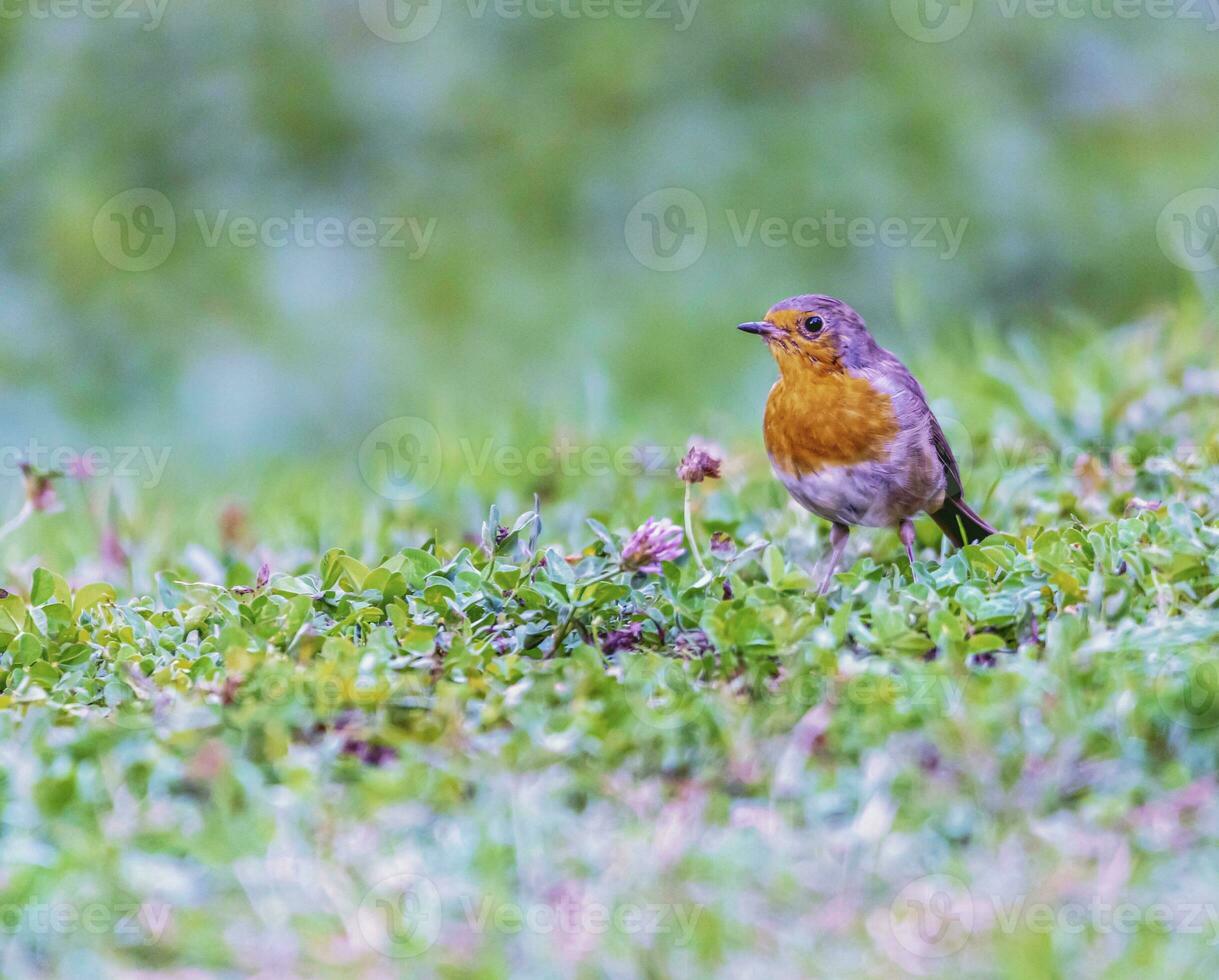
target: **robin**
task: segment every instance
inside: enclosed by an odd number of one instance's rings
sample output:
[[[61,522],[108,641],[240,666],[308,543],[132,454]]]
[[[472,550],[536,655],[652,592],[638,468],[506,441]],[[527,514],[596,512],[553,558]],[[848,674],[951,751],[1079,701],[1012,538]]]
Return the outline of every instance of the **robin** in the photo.
[[[878,345],[860,316],[846,303],[825,295],[803,295],[773,305],[762,321],[741,324],[738,329],[764,338],[778,365],[781,376],[769,394],[764,419],[764,439],[775,473],[798,504],[831,523],[831,557],[819,594],[827,592],[846,546],[851,526],[896,527],[913,566],[915,533],[912,518],[925,510],[957,548],[997,532],[965,503],[958,465],[920,384],[896,356]]]

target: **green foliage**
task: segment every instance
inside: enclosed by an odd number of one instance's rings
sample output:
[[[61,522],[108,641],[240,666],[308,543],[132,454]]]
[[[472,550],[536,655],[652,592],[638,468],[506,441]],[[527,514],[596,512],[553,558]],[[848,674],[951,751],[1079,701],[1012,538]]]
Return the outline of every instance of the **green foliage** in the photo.
[[[0,975],[598,976],[1216,975],[1219,758],[1219,420],[1211,273],[1187,280],[1156,235],[1166,204],[1211,184],[1219,66],[1206,22],[1146,16],[1034,15],[1040,4],[927,4],[976,10],[968,32],[947,44],[921,44],[899,30],[892,4],[696,3],[687,30],[653,17],[506,17],[492,4],[450,2],[427,40],[393,45],[360,21],[373,3],[265,5],[218,0],[161,6],[157,25],[84,13],[100,5],[0,0],[0,84],[8,110],[0,142],[0,441],[12,515],[25,497],[14,463],[31,446],[137,448],[136,476],[68,477],[0,537]],[[959,455],[972,502],[1006,533],[952,554],[925,521],[912,570],[889,532],[854,534],[850,564],[827,599],[811,594],[826,538],[769,477],[756,432],[773,365],[732,326],[803,289],[846,297],[923,381]],[[245,247],[204,234],[221,216],[279,220],[300,210],[316,218],[436,221],[429,248]],[[727,446],[724,479],[693,488],[693,525],[707,573],[686,557],[648,575],[621,570],[624,536],[648,518],[682,514],[673,466],[691,431]],[[739,241],[741,227],[828,217],[968,222],[959,250]],[[707,210],[706,250],[689,268],[661,273],[631,254],[628,221],[636,203],[664,187],[687,188]],[[93,233],[104,202],[132,187],[163,193],[177,216],[177,243],[154,270],[116,269]],[[361,472],[360,440],[397,415],[436,429],[437,485],[407,501],[381,498]],[[593,465],[626,449],[657,466]]]
[[[646,518],[679,515],[681,484],[652,477],[564,478],[520,512],[504,508],[530,495],[529,477],[497,488],[504,505],[469,519],[460,477],[416,503],[368,505],[368,490],[322,493],[329,530],[320,530],[298,473],[273,479],[246,519],[266,537],[230,526],[208,550],[192,543],[189,523],[168,537],[133,510],[124,516],[128,583],[99,583],[90,558],[67,576],[35,564],[0,603],[0,894],[6,974],[175,967],[352,975],[391,969],[491,976],[584,969],[649,975],[730,974],[742,963],[795,975],[916,972],[947,964],[960,974],[1068,972],[1103,961],[1112,974],[1204,971],[1214,955],[1209,914],[1219,741],[1219,545],[1213,411],[1199,367],[1204,337],[1185,321],[1124,332],[1130,347],[1175,354],[1149,358],[1116,395],[1101,366],[1103,344],[1078,357],[1074,389],[1046,370],[1019,383],[1040,413],[1013,424],[1011,387],[960,396],[978,409],[966,474],[973,499],[1005,533],[951,553],[926,521],[913,569],[890,532],[853,535],[854,560],[827,598],[812,593],[824,530],[793,511],[762,466],[729,452],[724,479],[693,487],[694,526],[708,571],[685,556],[648,575],[623,569],[625,536]],[[20,531],[76,536],[63,553],[88,555],[88,539],[68,510]],[[1121,399],[1101,426],[1086,416],[1090,377],[1101,400]]]

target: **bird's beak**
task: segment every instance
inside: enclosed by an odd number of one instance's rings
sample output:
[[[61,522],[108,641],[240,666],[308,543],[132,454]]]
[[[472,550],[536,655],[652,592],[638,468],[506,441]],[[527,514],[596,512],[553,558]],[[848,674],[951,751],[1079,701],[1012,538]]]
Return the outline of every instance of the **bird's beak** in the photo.
[[[778,328],[768,322],[763,321],[759,322],[749,322],[740,324],[738,329],[744,332],[757,335],[769,340],[781,332]]]

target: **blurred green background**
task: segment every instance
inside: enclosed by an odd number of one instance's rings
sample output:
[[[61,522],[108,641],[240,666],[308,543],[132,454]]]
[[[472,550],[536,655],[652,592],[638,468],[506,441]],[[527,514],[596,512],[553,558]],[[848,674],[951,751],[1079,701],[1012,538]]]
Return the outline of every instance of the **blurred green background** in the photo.
[[[234,471],[294,458],[327,459],[356,479],[356,447],[383,420],[409,414],[434,421],[448,450],[464,435],[570,432],[680,442],[693,431],[727,441],[753,437],[774,366],[732,326],[796,291],[834,292],[858,306],[884,341],[924,370],[934,397],[950,399],[969,358],[958,337],[974,329],[1060,331],[1127,322],[1215,286],[1213,272],[1182,269],[1157,239],[1157,220],[1178,195],[1219,183],[1213,109],[1219,100],[1215,18],[1206,3],[1181,7],[1174,16],[1105,17],[1103,3],[1081,17],[929,3],[922,20],[973,13],[957,36],[932,44],[911,36],[909,4],[636,0],[459,0],[385,8],[386,0],[320,3],[152,0],[52,11],[48,0],[5,0],[0,25],[0,165],[0,378],[0,443],[172,447],[168,479],[204,479],[223,489]],[[309,242],[235,244],[236,219],[291,219],[299,211],[308,219],[371,220],[382,234],[402,217],[431,232],[424,249],[403,228],[397,248]],[[177,227],[172,249],[155,268],[128,272],[106,257],[124,219],[138,236],[146,215],[105,213],[103,205],[134,187],[165,195]],[[808,221],[830,215],[893,224],[895,243],[815,241]],[[669,272],[645,253],[649,232],[692,231],[694,244]],[[965,231],[951,257],[939,229],[925,245],[912,242],[924,217]],[[663,188],[685,189],[706,213],[672,212]]]
[[[0,976],[239,970],[248,975],[415,975],[737,975],[1056,975],[1216,975],[1211,935],[1155,922],[1155,908],[1216,912],[1215,676],[1219,245],[1219,0],[875,0],[414,0],[0,0]],[[854,534],[841,593],[810,599],[828,525],[798,511],[766,469],[758,427],[775,367],[759,343],[733,330],[779,298],[810,290],[843,296],[924,380],[978,509],[1011,536],[951,555],[928,519],[912,575],[890,530]],[[707,910],[695,945],[457,930],[418,965],[381,958],[358,918],[384,882],[421,867],[441,885],[451,926],[466,895],[532,904],[646,895]],[[689,490],[690,546],[716,532],[745,553],[699,583],[695,558],[627,586],[600,577],[592,517],[615,534],[684,511],[676,455],[694,433],[723,448],[723,478]],[[893,912],[934,897],[918,883],[947,875],[977,898],[1062,910],[1138,902],[1137,929],[1008,927],[980,916],[974,944],[955,962],[902,943]],[[34,910],[118,909],[137,899],[173,913],[150,942],[28,924]],[[51,465],[94,447],[130,478],[76,469],[27,498],[16,459],[32,449]],[[536,498],[540,564],[494,541]],[[387,692],[379,706],[329,696],[338,679]]]

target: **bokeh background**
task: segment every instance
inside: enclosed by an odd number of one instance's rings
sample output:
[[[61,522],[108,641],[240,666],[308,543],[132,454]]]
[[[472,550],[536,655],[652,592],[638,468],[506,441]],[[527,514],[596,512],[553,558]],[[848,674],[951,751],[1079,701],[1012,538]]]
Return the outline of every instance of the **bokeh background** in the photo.
[[[693,431],[729,444],[754,437],[773,365],[731,327],[793,292],[830,291],[856,304],[882,339],[919,367],[941,406],[967,381],[975,332],[1061,334],[1114,327],[1183,303],[1210,306],[1219,166],[1213,111],[1219,100],[1218,19],[1209,1],[1135,5],[1067,3],[1043,17],[1044,5],[910,2],[737,4],[670,0],[439,0],[245,4],[234,0],[139,0],[131,6],[4,0],[0,26],[0,345],[0,438],[9,459],[27,445],[171,448],[163,484],[235,489],[278,468],[302,465],[358,481],[360,441],[383,421],[407,414],[434,423],[449,455],[463,436],[528,446],[553,435],[680,444]],[[239,220],[293,219],[371,222],[399,245],[275,241],[241,247]],[[143,188],[171,211],[173,247],[140,272],[126,269],[115,236],[163,235],[165,213],[121,194]],[[833,215],[891,229],[845,241],[807,223]],[[1194,260],[1173,261],[1172,221],[1193,221]],[[962,230],[954,249],[942,229]]]
[[[1217,976],[1219,527],[1219,281],[1218,0],[0,0],[0,976],[894,976]],[[953,554],[927,518],[913,569],[891,529],[852,533],[846,568],[829,598],[813,598],[828,525],[799,510],[769,473],[758,428],[775,365],[735,324],[806,290],[847,298],[922,379],[960,459],[971,502],[1007,535]],[[704,913],[693,939],[469,925],[464,898],[544,910],[560,902],[658,901]],[[689,556],[651,576],[617,572],[618,545],[647,519],[685,519]],[[672,469],[692,434],[719,444],[723,476],[683,490]],[[105,926],[135,901],[162,917],[131,933]],[[401,877],[423,871],[438,897],[409,910]],[[28,451],[66,475],[25,484],[16,463]],[[1134,902],[1132,929],[1073,916]],[[406,954],[421,917],[445,933],[416,960]],[[1035,908],[1065,924],[1051,937]],[[80,917],[48,926],[50,908]]]

